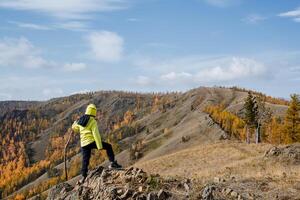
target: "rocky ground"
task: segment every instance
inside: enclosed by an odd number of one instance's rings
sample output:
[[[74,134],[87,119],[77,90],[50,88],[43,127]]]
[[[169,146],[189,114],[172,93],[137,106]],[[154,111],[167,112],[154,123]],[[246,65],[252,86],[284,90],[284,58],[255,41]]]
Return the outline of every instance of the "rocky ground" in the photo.
[[[158,175],[149,175],[141,169],[131,167],[131,168],[123,170],[109,170],[101,166],[90,172],[85,182],[81,186],[78,182],[74,187],[66,183],[59,184],[50,190],[47,200],[61,199],[65,199],[69,200],[74,199],[118,199],[122,200],[129,199],[147,200],[180,199],[184,199],[188,197],[190,192],[191,184],[190,180],[183,180],[181,181],[174,179],[167,180],[162,178]]]
[[[48,200],[61,199],[73,200],[82,199],[87,200],[91,199],[108,200],[124,200],[128,199],[137,200],[191,199],[214,200],[225,200],[229,199],[242,200],[252,200],[257,199],[262,200],[267,199],[290,200],[288,199],[300,200],[300,181],[297,173],[293,174],[283,174],[280,176],[272,176],[272,175],[252,177],[235,176],[234,174],[230,176],[220,176],[212,178],[211,180],[205,181],[198,179],[186,179],[175,176],[163,176],[150,174],[145,172],[141,169],[136,167],[131,167],[127,169],[119,170],[110,170],[100,166],[90,172],[85,182],[81,185],[78,183],[74,186],[67,183],[62,183],[52,188],[48,195]],[[287,165],[296,167],[295,170],[299,169],[300,144],[288,146],[276,147],[269,148],[260,159],[270,162],[282,162]]]
[[[300,164],[300,144],[292,144],[294,145],[290,145],[282,147],[277,147],[275,146],[266,152],[265,155],[266,158],[274,158],[278,160],[279,161],[284,162],[288,164]]]

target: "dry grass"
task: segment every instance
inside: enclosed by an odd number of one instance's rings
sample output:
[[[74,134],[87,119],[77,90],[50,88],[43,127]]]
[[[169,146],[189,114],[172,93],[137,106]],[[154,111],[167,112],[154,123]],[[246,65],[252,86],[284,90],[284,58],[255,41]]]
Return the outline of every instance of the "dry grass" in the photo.
[[[146,171],[152,173],[158,173],[164,176],[177,176],[187,178],[193,178],[200,179],[204,181],[210,180],[216,176],[221,177],[228,178],[231,176],[239,177],[244,179],[249,178],[278,177],[286,176],[289,177],[299,177],[300,170],[300,166],[292,165],[288,165],[271,160],[266,160],[263,156],[265,151],[269,149],[272,145],[264,144],[254,145],[256,144],[245,145],[244,143],[232,142],[219,142],[214,144],[207,144],[180,151],[154,159],[147,161],[135,163],[136,166],[142,168]]]

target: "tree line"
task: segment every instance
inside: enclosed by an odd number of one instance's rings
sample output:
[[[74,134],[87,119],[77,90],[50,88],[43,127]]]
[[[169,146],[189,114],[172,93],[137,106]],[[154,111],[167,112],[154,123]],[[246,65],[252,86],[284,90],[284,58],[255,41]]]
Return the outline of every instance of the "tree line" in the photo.
[[[249,143],[252,141],[257,143],[262,142],[266,142],[274,144],[288,144],[298,142],[300,142],[300,99],[299,95],[293,94],[290,101],[284,117],[275,116],[272,112],[270,108],[266,106],[266,98],[263,96],[256,96],[249,92],[240,114],[235,114],[227,111],[223,105],[213,105],[207,106],[204,110],[215,122],[219,124],[222,129],[227,132],[229,136],[234,137]]]

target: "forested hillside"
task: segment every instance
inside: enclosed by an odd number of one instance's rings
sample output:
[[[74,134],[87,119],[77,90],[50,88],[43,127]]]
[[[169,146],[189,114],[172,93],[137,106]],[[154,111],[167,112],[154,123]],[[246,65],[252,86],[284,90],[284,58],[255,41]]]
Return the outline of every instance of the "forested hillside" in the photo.
[[[94,103],[98,107],[97,117],[99,128],[103,138],[113,144],[115,151],[128,156],[128,165],[140,159],[149,159],[159,155],[163,155],[174,151],[175,145],[167,145],[167,143],[178,138],[183,141],[187,141],[180,144],[185,148],[190,141],[196,146],[198,140],[189,141],[193,134],[189,136],[183,135],[187,130],[185,126],[192,127],[195,119],[201,122],[208,117],[201,112],[206,112],[219,127],[212,128],[208,125],[203,125],[205,129],[191,129],[191,133],[196,131],[208,136],[210,139],[197,136],[199,140],[209,142],[214,137],[220,137],[213,132],[225,132],[224,138],[246,141],[247,129],[246,131],[247,120],[244,116],[244,105],[249,91],[237,88],[199,88],[183,93],[156,93],[142,94],[138,93],[113,91],[78,94],[67,97],[58,98],[43,102],[0,102],[1,113],[0,118],[0,158],[0,197],[6,197],[21,189],[14,198],[23,199],[39,194],[65,179],[61,167],[57,167],[63,160],[63,149],[68,137],[70,127],[74,120],[78,119],[89,103]],[[260,109],[264,109],[264,115],[261,119],[261,136],[262,142],[278,144],[299,142],[300,123],[299,116],[300,105],[298,96],[293,96],[291,103],[281,99],[274,98],[252,91],[254,97],[262,99]],[[80,158],[76,155],[80,152],[79,135],[73,135],[68,154],[70,159],[69,173],[71,177],[78,175],[80,168]],[[92,159],[91,166],[93,167],[103,162],[106,157],[102,156],[97,159]],[[25,187],[30,183],[38,180],[38,187]],[[255,127],[251,127],[249,131],[254,141]],[[207,135],[211,130],[214,134]],[[158,150],[160,146],[162,150]]]

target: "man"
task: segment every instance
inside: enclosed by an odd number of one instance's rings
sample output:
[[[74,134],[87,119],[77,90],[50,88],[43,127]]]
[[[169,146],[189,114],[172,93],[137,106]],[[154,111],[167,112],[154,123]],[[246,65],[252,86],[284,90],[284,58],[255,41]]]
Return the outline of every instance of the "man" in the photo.
[[[85,115],[81,116],[79,120],[75,121],[72,126],[72,128],[75,133],[80,133],[81,146],[82,158],[82,168],[81,172],[83,177],[83,183],[87,175],[88,169],[88,167],[91,155],[91,150],[94,149],[105,149],[110,162],[110,164],[109,168],[121,168],[122,166],[118,164],[115,158],[113,150],[111,144],[104,142],[102,142],[101,138],[95,118],[97,110],[95,105],[93,104],[89,104],[86,109]]]

